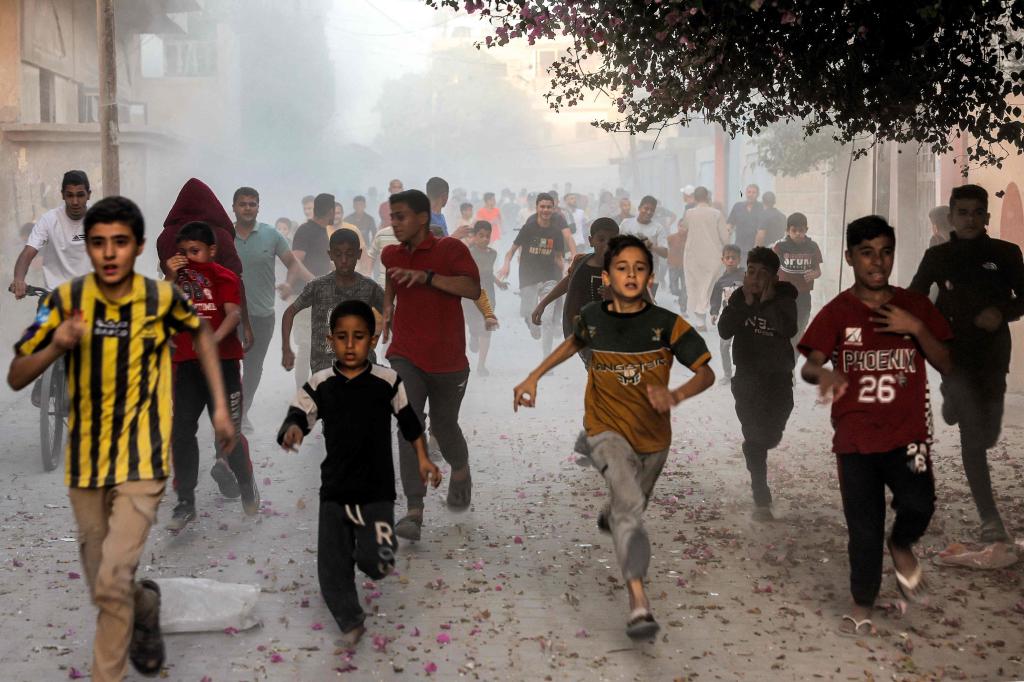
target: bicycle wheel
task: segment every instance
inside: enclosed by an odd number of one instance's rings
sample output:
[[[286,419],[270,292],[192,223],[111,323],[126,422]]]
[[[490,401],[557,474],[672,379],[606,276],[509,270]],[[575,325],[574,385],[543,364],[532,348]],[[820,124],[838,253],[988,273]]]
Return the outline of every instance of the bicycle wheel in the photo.
[[[46,370],[42,377],[42,393],[40,403],[40,440],[42,464],[45,471],[51,471],[58,466],[63,452],[65,425],[66,393],[67,389],[62,369],[55,364]]]

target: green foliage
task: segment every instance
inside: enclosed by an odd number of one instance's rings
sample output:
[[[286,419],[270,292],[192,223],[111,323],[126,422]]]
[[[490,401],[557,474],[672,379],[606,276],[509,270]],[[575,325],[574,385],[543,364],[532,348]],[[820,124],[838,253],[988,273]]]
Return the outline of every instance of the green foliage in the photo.
[[[432,7],[446,6],[478,13],[493,25],[496,33],[482,44],[494,48],[515,39],[537,40],[565,35],[572,43],[568,53],[548,70],[552,78],[548,101],[554,109],[572,106],[596,90],[610,94],[620,117],[598,122],[605,130],[643,132],[700,118],[721,124],[729,134],[754,134],[779,121],[800,121],[807,136],[831,128],[838,142],[863,147],[877,141],[919,142],[939,153],[950,149],[950,135],[962,130],[970,135],[968,154],[972,160],[996,165],[1009,154],[1024,151],[1024,128],[1019,107],[1007,104],[1007,97],[1024,95],[1020,63],[1024,54],[1024,0],[682,0],[423,0]]]
[[[835,131],[831,129],[821,131],[809,137],[805,137],[803,128],[799,123],[780,122],[768,126],[754,142],[758,152],[758,160],[767,171],[775,175],[795,176],[817,168],[832,170],[843,148],[834,138]]]

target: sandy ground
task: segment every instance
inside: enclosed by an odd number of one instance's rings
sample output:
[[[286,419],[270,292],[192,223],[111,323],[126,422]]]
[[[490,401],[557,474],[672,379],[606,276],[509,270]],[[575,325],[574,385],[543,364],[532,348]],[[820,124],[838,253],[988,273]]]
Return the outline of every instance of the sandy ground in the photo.
[[[473,464],[474,502],[471,511],[457,516],[443,509],[443,490],[429,495],[423,541],[400,548],[399,574],[374,584],[359,578],[369,615],[367,635],[353,653],[338,646],[338,631],[319,595],[315,563],[318,469],[324,443],[311,436],[299,455],[282,453],[272,441],[293,385],[277,364],[278,342],[272,343],[268,376],[254,407],[253,455],[265,506],[257,520],[244,519],[238,503],[219,499],[212,479],[201,475],[198,522],[176,536],[163,529],[174,500],[166,499],[139,570],[143,577],[195,576],[262,586],[257,613],[263,625],[246,632],[169,635],[166,679],[191,681],[452,678],[531,680],[707,679],[744,680],[1024,679],[1024,590],[1021,565],[997,571],[938,568],[928,561],[931,602],[900,615],[894,578],[888,565],[876,620],[882,636],[855,641],[834,632],[848,605],[846,546],[826,408],[815,404],[813,388],[797,386],[797,405],[781,446],[770,454],[770,476],[779,520],[769,524],[754,524],[731,393],[721,385],[675,410],[673,450],[646,517],[654,549],[649,590],[663,630],[655,643],[635,645],[623,633],[626,598],[609,537],[596,530],[595,517],[606,496],[599,474],[573,464],[570,450],[582,415],[583,369],[573,360],[541,383],[538,410],[512,415],[511,388],[540,357],[539,345],[509,313],[518,301],[508,294],[498,303],[506,327],[495,337],[490,378],[472,377],[462,412]],[[72,517],[60,473],[40,473],[36,416],[27,399],[4,388],[0,400],[3,428],[0,469],[7,484],[0,500],[0,660],[3,680],[55,680],[89,674],[93,613],[80,572]],[[953,429],[941,426],[936,458],[939,509],[921,547],[926,556],[974,536],[977,522],[961,470]],[[1019,458],[1024,400],[1011,396],[1003,440],[991,455],[999,500],[1009,527],[1024,536],[1024,465]]]

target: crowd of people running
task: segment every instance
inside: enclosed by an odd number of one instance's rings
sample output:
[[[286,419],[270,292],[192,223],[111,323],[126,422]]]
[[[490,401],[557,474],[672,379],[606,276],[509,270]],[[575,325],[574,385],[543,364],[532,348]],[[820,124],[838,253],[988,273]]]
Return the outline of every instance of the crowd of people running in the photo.
[[[685,187],[679,215],[645,195],[634,208],[628,196],[550,191],[451,196],[447,181],[434,176],[420,192],[394,179],[374,215],[361,195],[350,213],[328,192],[304,198],[305,222],[261,223],[259,190],[240,186],[230,198],[233,220],[209,186],[194,178],[184,184],[155,242],[162,278],[139,275],[135,263],[147,244],[144,218],[132,200],[114,196],[92,203],[86,173],[70,170],[62,180],[63,205],[43,215],[28,234],[9,289],[21,299],[31,263],[40,252],[48,295],[17,345],[7,381],[16,390],[32,384],[53,361],[66,362],[70,399],[65,481],[77,525],[85,576],[98,611],[92,677],[119,681],[131,663],[143,674],[159,674],[166,656],[159,626],[160,586],[133,577],[169,478],[177,501],[167,527],[177,533],[195,520],[200,452],[196,429],[205,408],[216,436],[211,474],[224,498],[239,498],[247,516],[261,509],[247,438],[264,436],[248,420],[275,332],[280,333],[282,366],[295,374],[296,391],[275,437],[282,448],[296,450],[321,420],[323,433],[317,560],[321,592],[346,641],[354,647],[365,630],[354,569],[378,580],[393,570],[399,539],[418,541],[423,533],[426,494],[443,482],[437,455],[449,465],[446,507],[455,513],[471,508],[473,484],[470,449],[459,418],[471,371],[466,351],[477,354],[475,377],[488,378],[487,355],[507,288],[519,294],[518,315],[540,347],[541,363],[514,388],[513,409],[538,405],[538,383],[552,368],[578,354],[588,375],[580,433],[571,438],[580,463],[597,469],[610,491],[597,525],[611,536],[628,592],[627,635],[649,640],[659,629],[644,588],[651,548],[642,517],[673,442],[669,411],[715,385],[707,336],[718,336],[723,377],[735,399],[756,522],[773,519],[766,457],[779,444],[794,405],[794,371],[831,403],[842,505],[848,528],[852,606],[837,627],[841,635],[871,636],[871,609],[880,590],[885,547],[892,557],[898,589],[912,603],[924,592],[923,569],[912,549],[935,513],[931,409],[926,364],[941,372],[942,417],[959,426],[964,468],[981,520],[981,541],[1009,540],[992,493],[987,454],[999,436],[1010,355],[1009,323],[1024,314],[1024,263],[1018,246],[988,236],[988,194],[975,184],[956,187],[945,210],[932,214],[937,236],[907,290],[890,284],[897,232],[879,215],[858,218],[845,227],[845,257],[855,281],[812,316],[811,293],[823,258],[803,213],[784,214],[753,184],[727,214],[714,204],[706,187]],[[406,502],[404,515],[395,523],[396,481],[392,457],[393,419],[398,422],[398,474]],[[885,538],[885,488],[894,496],[895,522]],[[690,374],[678,387],[669,386],[673,360]]]

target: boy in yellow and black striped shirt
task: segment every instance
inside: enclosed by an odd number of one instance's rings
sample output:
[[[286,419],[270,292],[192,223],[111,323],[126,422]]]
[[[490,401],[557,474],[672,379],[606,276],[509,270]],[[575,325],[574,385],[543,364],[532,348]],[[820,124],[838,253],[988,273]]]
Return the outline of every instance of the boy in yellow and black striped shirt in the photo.
[[[575,321],[575,332],[514,389],[514,408],[535,406],[538,381],[545,373],[583,349],[592,350],[585,400],[585,425],[590,459],[605,479],[610,493],[610,505],[600,515],[599,526],[610,533],[629,594],[630,611],[625,632],[634,639],[652,638],[658,631],[643,584],[650,560],[650,542],[641,517],[667,457],[671,439],[670,408],[706,390],[715,380],[708,363],[711,357],[703,338],[680,316],[643,300],[653,269],[653,256],[643,241],[632,235],[621,235],[608,241],[601,282],[611,294],[611,301],[594,301],[582,307]],[[685,365],[695,374],[688,382],[674,389],[667,388],[673,359]]]
[[[171,363],[169,341],[176,332],[191,331],[214,401],[214,426],[218,440],[227,448],[236,438],[226,403],[218,358],[211,331],[200,320],[189,302],[169,283],[148,279],[134,272],[134,263],[144,246],[144,220],[136,204],[122,197],[107,197],[90,208],[84,219],[86,248],[95,272],[62,284],[45,299],[36,318],[16,346],[7,381],[16,391],[28,385],[56,360],[66,362],[69,408],[66,483],[79,530],[80,553],[92,598],[98,609],[92,672],[93,680],[122,680],[129,660],[144,674],[158,673],[165,654],[159,631],[159,590],[153,581],[134,582],[134,575],[169,474],[168,455],[171,426]]]

